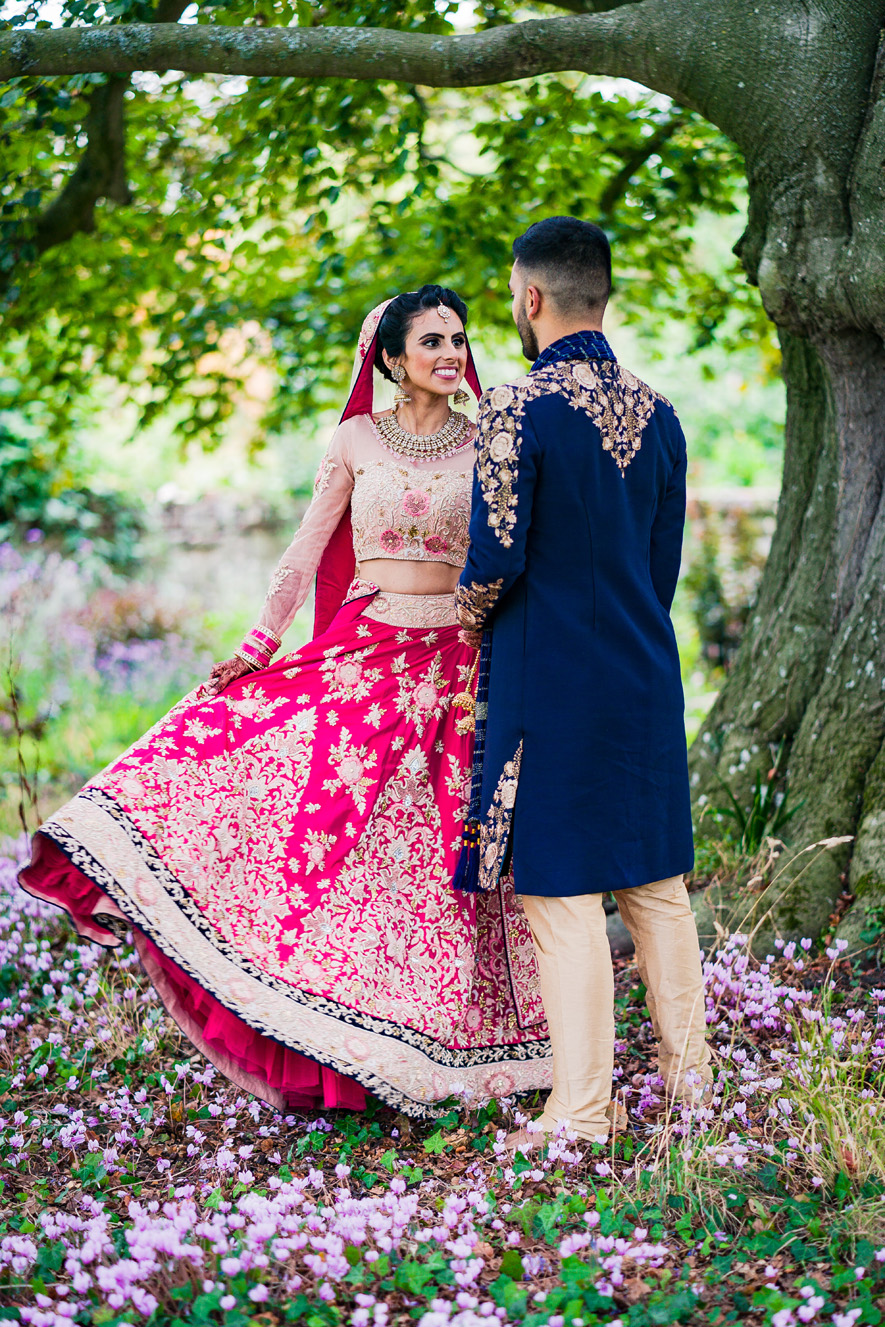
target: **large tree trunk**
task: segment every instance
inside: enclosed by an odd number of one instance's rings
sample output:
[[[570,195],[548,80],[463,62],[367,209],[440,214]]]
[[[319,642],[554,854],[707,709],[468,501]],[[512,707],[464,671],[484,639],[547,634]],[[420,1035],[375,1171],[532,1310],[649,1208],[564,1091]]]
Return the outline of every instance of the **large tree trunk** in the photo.
[[[816,344],[788,332],[782,333],[787,399],[785,470],[776,530],[757,605],[733,669],[691,753],[693,788],[699,804],[723,802],[722,781],[747,805],[755,772],[771,765],[770,748],[786,743],[790,804],[800,807],[786,831],[790,850],[781,860],[775,885],[758,898],[739,897],[727,920],[757,923],[762,911],[769,914],[759,933],[763,944],[774,928],[791,935],[816,935],[826,924],[850,863],[852,883],[863,889],[868,909],[885,899],[885,543],[885,346],[874,333],[820,334]],[[857,846],[842,845],[809,854],[800,850],[826,838],[857,834]],[[855,939],[865,918],[859,912],[849,929]]]
[[[788,844],[770,889],[711,900],[724,906],[724,924],[758,928],[758,944],[766,948],[774,931],[791,936],[816,935],[824,928],[846,880],[862,897],[842,928],[854,940],[885,897],[885,432],[885,99],[884,6],[872,0],[843,5],[828,0],[799,9],[784,6],[787,23],[803,27],[804,67],[816,66],[812,80],[791,81],[801,65],[783,65],[783,124],[774,132],[770,106],[758,137],[735,125],[747,154],[751,212],[739,253],[781,335],[787,398],[785,466],[776,533],[757,604],[730,676],[690,755],[696,802],[724,803],[722,782],[747,806],[755,773],[771,766],[769,748],[784,742],[790,804],[800,808],[782,833]],[[853,835],[856,842],[805,852],[813,843]],[[700,904],[700,921],[711,922],[715,909]],[[727,102],[714,117],[720,125],[729,115]]]

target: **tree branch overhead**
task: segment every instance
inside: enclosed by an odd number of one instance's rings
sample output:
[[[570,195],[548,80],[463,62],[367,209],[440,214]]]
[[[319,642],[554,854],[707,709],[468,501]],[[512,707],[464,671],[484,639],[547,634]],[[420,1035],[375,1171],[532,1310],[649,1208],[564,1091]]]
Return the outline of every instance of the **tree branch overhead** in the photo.
[[[73,75],[87,72],[117,74],[174,69],[185,72],[256,76],[369,78],[446,87],[481,86],[570,69],[637,77],[638,52],[632,50],[636,37],[632,15],[638,5],[625,5],[611,12],[527,21],[475,34],[441,37],[383,29],[326,27],[308,28],[231,27],[169,23],[113,25],[0,33],[0,78]]]

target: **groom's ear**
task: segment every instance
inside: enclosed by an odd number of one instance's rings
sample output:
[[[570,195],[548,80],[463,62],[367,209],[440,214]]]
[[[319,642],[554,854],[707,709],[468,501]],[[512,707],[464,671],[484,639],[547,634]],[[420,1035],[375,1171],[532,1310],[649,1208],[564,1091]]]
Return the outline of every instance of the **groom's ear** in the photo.
[[[524,297],[524,306],[527,317],[531,320],[535,320],[540,314],[543,302],[543,295],[539,288],[534,285],[530,284],[526,286]]]

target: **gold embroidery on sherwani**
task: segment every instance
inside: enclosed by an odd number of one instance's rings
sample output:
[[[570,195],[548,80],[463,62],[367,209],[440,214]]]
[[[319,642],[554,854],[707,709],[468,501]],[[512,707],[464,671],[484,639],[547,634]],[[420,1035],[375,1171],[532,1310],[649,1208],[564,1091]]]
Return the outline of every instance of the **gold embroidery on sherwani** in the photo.
[[[482,398],[478,432],[476,472],[488,511],[488,523],[504,547],[510,547],[517,518],[517,477],[522,438],[522,421],[527,405],[545,395],[560,394],[573,409],[583,411],[600,431],[603,449],[611,454],[622,476],[641,446],[641,436],[658,404],[667,400],[621,366],[609,361],[581,361],[558,363],[487,392]]]
[[[458,619],[462,626],[468,630],[477,630],[481,629],[500,595],[504,580],[500,578],[487,584],[471,581],[469,586],[459,585],[455,592],[455,601]]]
[[[480,887],[485,890],[495,889],[506,851],[516,797],[524,743],[521,740],[512,760],[506,762],[494,793],[491,805],[481,827],[480,842]]]

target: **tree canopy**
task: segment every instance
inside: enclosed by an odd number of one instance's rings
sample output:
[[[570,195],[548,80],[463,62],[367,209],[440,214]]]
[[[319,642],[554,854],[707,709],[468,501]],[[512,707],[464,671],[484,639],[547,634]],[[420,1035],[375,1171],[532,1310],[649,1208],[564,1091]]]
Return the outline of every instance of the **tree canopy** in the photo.
[[[339,392],[360,321],[368,308],[392,292],[431,279],[454,285],[470,303],[473,327],[506,326],[509,241],[536,217],[565,212],[600,221],[616,246],[618,301],[623,312],[653,325],[656,314],[674,311],[691,320],[699,343],[722,334],[764,334],[759,300],[737,269],[712,274],[690,240],[698,209],[729,213],[742,205],[743,164],[735,146],[697,113],[639,88],[576,74],[547,74],[494,87],[439,89],[402,81],[169,73],[15,75],[0,96],[0,275],[4,334],[0,347],[0,409],[19,409],[61,438],[75,424],[97,373],[116,378],[138,406],[142,424],[171,408],[181,437],[216,442],[252,365],[272,366],[275,389],[264,411],[264,428],[280,428]],[[366,24],[430,38],[463,31],[464,7],[441,0],[374,4],[370,16],[360,4],[208,3],[191,7],[192,26],[171,23],[186,9],[178,0],[120,0],[104,5],[68,0],[52,35],[161,26],[183,32],[241,27],[258,36],[333,25],[359,32]],[[0,41],[8,43],[41,33],[41,5],[5,5]],[[480,34],[508,28],[526,12],[512,3],[476,5],[472,21]],[[575,2],[574,9],[601,10],[616,6]]]

